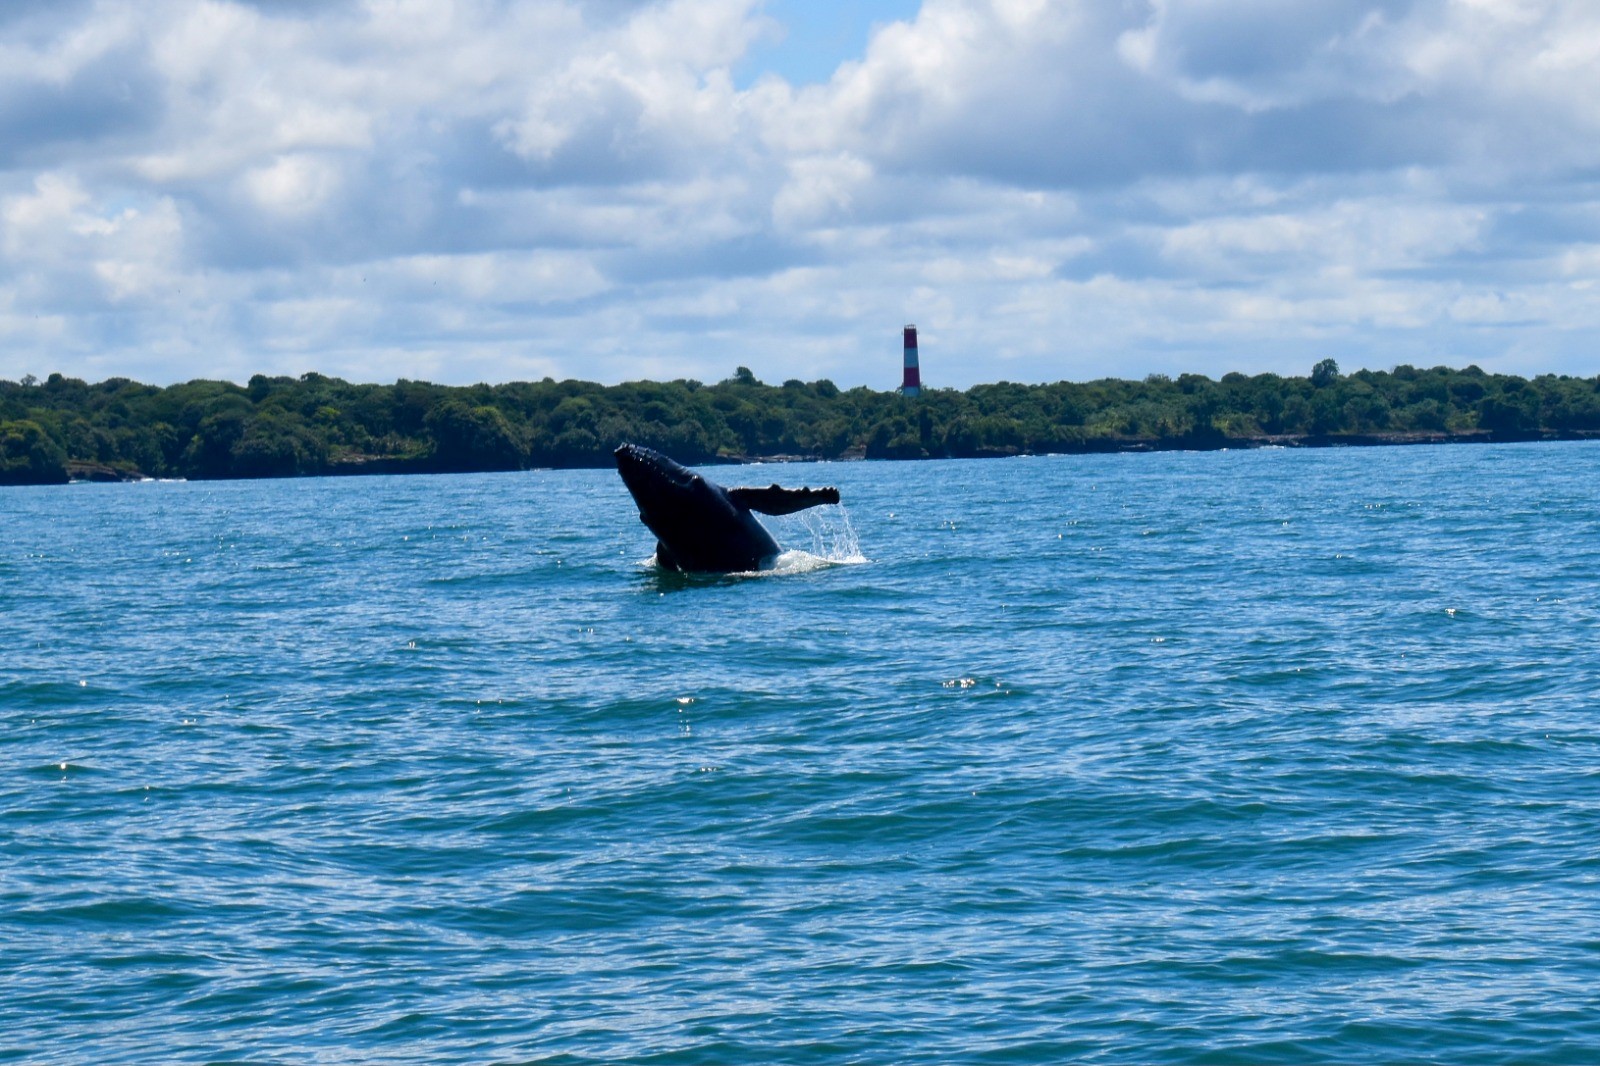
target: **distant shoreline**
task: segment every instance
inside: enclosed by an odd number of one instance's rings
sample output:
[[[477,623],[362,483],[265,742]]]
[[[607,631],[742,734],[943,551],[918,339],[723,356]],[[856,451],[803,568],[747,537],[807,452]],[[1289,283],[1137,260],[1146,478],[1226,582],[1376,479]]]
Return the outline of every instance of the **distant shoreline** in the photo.
[[[1358,448],[1600,441],[1600,431],[1515,433],[1472,431],[1459,433],[1308,434],[1287,434],[1184,442],[1156,438],[1086,441],[1080,446],[1044,451],[991,452],[971,455],[935,455],[907,457],[846,454],[830,458],[787,454],[759,456],[717,456],[699,461],[701,466],[733,466],[820,462],[933,462],[957,459],[997,459],[1071,455],[1147,454],[1166,452],[1205,452],[1233,450]],[[372,457],[335,462],[321,472],[292,475],[231,476],[218,478],[157,478],[100,464],[68,462],[68,483],[131,483],[155,480],[234,481],[255,480],[281,480],[287,477],[413,476],[516,471],[500,470],[438,469],[421,460]],[[609,469],[609,463],[582,462],[569,464],[528,467],[521,470]]]

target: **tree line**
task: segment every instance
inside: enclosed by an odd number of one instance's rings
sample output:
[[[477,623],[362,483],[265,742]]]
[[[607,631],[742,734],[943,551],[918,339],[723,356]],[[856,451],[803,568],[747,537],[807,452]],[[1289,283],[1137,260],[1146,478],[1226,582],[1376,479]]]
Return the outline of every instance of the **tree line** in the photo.
[[[47,380],[0,381],[0,484],[54,483],[74,478],[250,478],[373,472],[454,472],[610,465],[613,446],[625,440],[648,445],[690,464],[755,458],[913,458],[998,456],[1031,453],[1476,439],[1511,440],[1600,436],[1600,377],[1499,375],[1473,367],[1341,372],[1334,360],[1323,360],[1306,377],[1228,373],[1216,381],[1198,374],[1031,385],[1002,382],[961,390],[931,389],[914,398],[860,387],[843,390],[826,380],[765,385],[743,366],[721,383],[639,381],[607,386],[570,379],[456,387],[402,379],[390,385],[352,383],[315,373],[292,377],[253,376],[246,385],[203,379],[161,388],[118,377],[94,384],[52,373]]]

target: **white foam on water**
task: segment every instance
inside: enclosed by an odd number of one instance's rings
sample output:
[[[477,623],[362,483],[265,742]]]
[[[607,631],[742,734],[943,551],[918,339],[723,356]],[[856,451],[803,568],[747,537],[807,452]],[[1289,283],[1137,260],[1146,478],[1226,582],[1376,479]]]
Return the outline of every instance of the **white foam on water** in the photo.
[[[803,550],[794,549],[781,552],[775,559],[771,568],[759,572],[753,576],[784,576],[811,572],[845,564],[845,560],[828,559]]]
[[[735,571],[719,576],[737,578],[758,578],[787,576],[813,572],[837,566],[865,563],[869,560],[859,555],[843,558],[828,558],[800,549],[782,550],[771,566],[760,571]],[[679,572],[660,570],[656,556],[652,556],[635,564],[644,569],[657,570],[664,574],[674,574]],[[690,577],[715,577],[720,575],[684,575]]]

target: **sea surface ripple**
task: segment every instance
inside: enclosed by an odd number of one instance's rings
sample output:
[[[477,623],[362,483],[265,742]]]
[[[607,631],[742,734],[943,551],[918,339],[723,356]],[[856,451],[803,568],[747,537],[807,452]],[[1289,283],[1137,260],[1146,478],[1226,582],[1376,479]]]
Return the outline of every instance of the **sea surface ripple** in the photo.
[[[797,564],[758,577],[684,578],[644,566],[654,544],[612,471],[8,489],[0,499],[0,1063],[1197,1063],[1600,1062],[1600,753],[1596,725],[1600,445],[1559,444],[1049,457],[965,462],[805,464],[711,471],[727,483],[838,484],[846,507],[772,523]]]

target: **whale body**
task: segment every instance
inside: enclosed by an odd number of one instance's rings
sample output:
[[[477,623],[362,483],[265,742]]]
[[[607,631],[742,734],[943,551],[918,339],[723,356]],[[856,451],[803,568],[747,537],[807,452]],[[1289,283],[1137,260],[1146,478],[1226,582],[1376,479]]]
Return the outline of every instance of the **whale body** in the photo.
[[[776,484],[763,488],[725,488],[662,454],[642,446],[625,443],[614,450],[620,476],[638,505],[640,520],[657,536],[656,561],[662,569],[716,573],[755,571],[769,566],[782,549],[751,512],[781,515],[824,504],[839,503],[837,488],[783,488]]]

